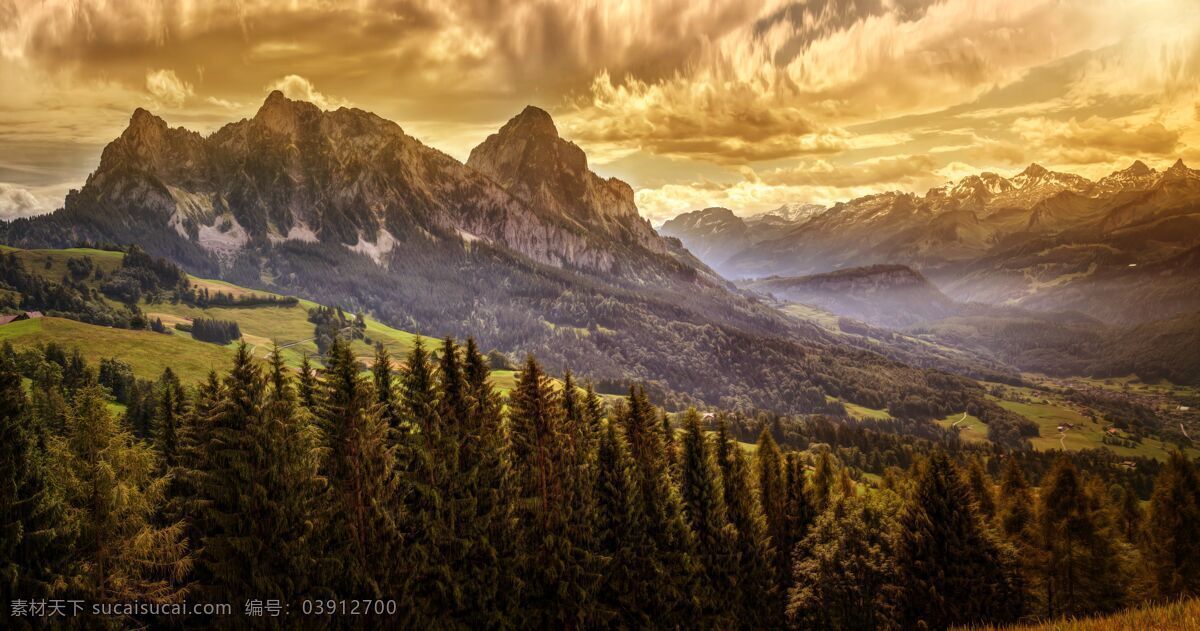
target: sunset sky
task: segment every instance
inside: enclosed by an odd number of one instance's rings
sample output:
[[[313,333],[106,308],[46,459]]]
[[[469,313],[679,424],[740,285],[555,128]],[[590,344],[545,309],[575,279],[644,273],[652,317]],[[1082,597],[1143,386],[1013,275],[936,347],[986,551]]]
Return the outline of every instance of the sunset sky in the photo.
[[[982,169],[1010,175],[1032,162],[1097,178],[1138,159],[1162,169],[1178,158],[1200,164],[1200,2],[1193,0],[815,0],[500,1],[496,0],[266,1],[0,0],[0,218],[50,211],[95,168],[101,149],[125,127],[134,108],[143,106],[176,125],[208,133],[228,122],[252,115],[272,88],[326,107],[357,106],[398,122],[407,132],[459,159],[528,103],[552,112],[561,133],[587,150],[594,170],[632,183],[643,214],[657,223],[682,211],[720,204],[748,214],[791,202],[832,202],[887,189],[920,191]]]

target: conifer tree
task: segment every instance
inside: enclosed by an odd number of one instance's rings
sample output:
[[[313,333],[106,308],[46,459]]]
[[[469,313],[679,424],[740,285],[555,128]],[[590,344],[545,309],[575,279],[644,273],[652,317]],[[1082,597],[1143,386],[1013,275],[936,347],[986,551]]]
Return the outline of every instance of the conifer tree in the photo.
[[[1120,564],[1112,540],[1085,489],[1076,467],[1065,456],[1059,458],[1043,479],[1040,493],[1036,528],[1041,557],[1041,579],[1047,616],[1065,615],[1083,615],[1119,609],[1124,601],[1123,583],[1111,579],[1120,574]]]
[[[822,450],[817,456],[811,481],[810,488],[812,503],[818,513],[823,512],[829,505],[833,489],[836,472],[830,455],[827,450]]]
[[[391,430],[398,429],[400,421],[400,411],[394,387],[393,371],[390,356],[385,346],[381,343],[377,343],[375,349],[375,355],[372,367],[372,378],[377,402],[381,407],[381,415]]]
[[[1200,523],[1200,480],[1195,465],[1179,452],[1174,452],[1156,478],[1150,504],[1146,553],[1155,597],[1170,600],[1190,597],[1200,594],[1200,538],[1197,534]]]
[[[756,454],[757,470],[757,484],[761,503],[766,522],[768,536],[773,546],[787,543],[787,491],[785,485],[782,453],[768,428],[764,428],[758,439]],[[777,555],[776,560],[776,584],[785,584],[791,570],[788,555]]]
[[[767,532],[766,520],[751,480],[750,466],[743,452],[729,434],[727,418],[721,417],[718,422],[716,453],[722,472],[722,480],[728,517],[735,530],[737,559],[736,564],[736,588],[729,596],[737,601],[733,607],[735,618],[741,627],[755,629],[778,627],[782,625],[782,589],[776,584],[775,561],[774,555],[779,553],[779,548],[773,548]]]
[[[170,471],[178,465],[180,453],[179,436],[186,410],[187,400],[181,382],[172,369],[168,366],[163,372],[156,387],[158,400],[156,411],[154,439],[159,452],[164,470]]]
[[[969,460],[966,466],[966,480],[980,515],[986,520],[994,519],[996,511],[994,493],[992,481],[979,457],[974,457]]]
[[[145,444],[134,440],[109,413],[105,393],[98,385],[79,387],[67,423],[67,432],[61,455],[69,475],[70,502],[79,517],[79,537],[75,553],[80,564],[80,589],[95,600],[120,601],[174,602],[184,597],[186,578],[193,564],[181,522],[158,528],[151,521],[164,497],[168,478],[154,475],[158,468],[154,452]]]
[[[692,544],[690,531],[683,516],[680,497],[672,481],[661,424],[643,388],[631,388],[629,398],[621,414],[621,422],[630,450],[638,499],[638,510],[641,515],[650,548],[636,557],[640,605],[636,608],[665,626],[682,624],[694,615],[690,594],[694,563],[690,556]]]
[[[301,364],[299,370],[297,384],[297,392],[300,404],[304,409],[312,411],[317,409],[316,401],[317,391],[317,378],[316,371],[313,367],[310,361],[307,352],[302,357]]]
[[[509,444],[518,522],[524,526],[520,546],[524,557],[520,562],[524,585],[522,591],[522,626],[542,628],[578,626],[586,620],[591,587],[587,569],[587,550],[580,545],[580,533],[573,531],[575,505],[570,432],[566,426],[561,394],[554,388],[536,360],[529,356],[510,395]]]
[[[1018,463],[1015,458],[1009,458],[1002,475],[996,518],[1001,532],[1020,548],[1032,543],[1034,520],[1034,507],[1030,488]]]
[[[720,472],[700,423],[699,414],[692,408],[685,413],[684,432],[680,453],[680,476],[683,507],[694,537],[698,573],[697,588],[692,597],[699,601],[699,618],[696,623],[704,627],[727,628],[734,620],[731,603],[727,600],[736,583],[733,569],[736,559],[734,548],[736,532],[728,520]]]
[[[658,618],[654,612],[646,610],[642,590],[652,587],[643,583],[644,576],[637,571],[643,555],[654,550],[639,503],[633,470],[634,466],[624,439],[618,431],[615,422],[609,421],[601,431],[597,454],[596,499],[596,549],[602,560],[600,570],[601,579],[594,596],[595,610],[590,625],[614,628],[650,628]]]
[[[998,542],[985,527],[974,507],[970,490],[944,452],[939,450],[933,453],[919,474],[915,492],[901,517],[897,548],[900,582],[903,592],[900,620],[909,629],[922,624],[932,629],[992,621],[999,622],[1016,619],[1023,613],[1025,598],[1013,555]]]
[[[49,596],[63,585],[75,533],[67,514],[64,500],[48,469],[46,459],[46,436],[32,418],[20,375],[8,368],[0,369],[0,478],[3,482],[0,486],[0,600],[8,604],[15,598],[29,599]]]
[[[777,549],[790,558],[792,549],[807,534],[807,530],[817,515],[808,487],[803,462],[796,453],[788,453],[785,458],[786,514],[785,540],[777,544]]]
[[[471,628],[507,626],[515,608],[513,595],[517,590],[514,541],[516,530],[512,512],[510,480],[504,453],[505,446],[500,401],[491,384],[488,365],[473,339],[468,338],[464,353],[463,368],[470,410],[461,429],[458,462],[467,509],[461,520],[469,546],[455,571],[464,586],[460,603],[460,618]]]
[[[440,402],[436,371],[421,338],[417,337],[400,374],[400,391],[398,427],[391,435],[395,450],[403,508],[400,531],[405,539],[405,551],[411,560],[404,595],[411,601],[406,608],[410,611],[411,626],[445,626],[453,624],[453,616],[461,607],[462,586],[451,556],[455,545],[452,507],[455,490],[451,478],[458,447],[447,436],[448,423],[444,423],[441,416],[446,407]],[[453,388],[461,390],[460,383]],[[456,361],[456,355],[448,359]]]
[[[380,415],[380,407],[374,402],[371,390],[359,374],[359,368],[347,342],[338,336],[327,353],[328,363],[318,415],[326,455],[321,469],[331,490],[331,512],[326,536],[332,545],[331,554],[343,563],[332,586],[336,593],[355,593],[370,597],[390,594],[400,571],[399,530],[396,519],[399,502],[396,474],[395,448],[389,440],[387,427]]]

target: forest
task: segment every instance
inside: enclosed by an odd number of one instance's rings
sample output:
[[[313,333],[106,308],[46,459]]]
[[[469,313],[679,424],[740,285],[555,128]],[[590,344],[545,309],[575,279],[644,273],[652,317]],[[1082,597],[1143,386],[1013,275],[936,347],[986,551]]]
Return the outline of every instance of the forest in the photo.
[[[488,360],[472,339],[429,349],[418,341],[401,363],[380,346],[370,366],[361,364],[337,335],[321,361],[287,367],[278,351],[257,359],[243,343],[226,371],[186,385],[168,368],[155,382],[135,378],[125,363],[108,359],[96,367],[58,345],[0,350],[0,478],[12,482],[0,488],[0,589],[8,602],[55,598],[146,605],[107,620],[125,626],[273,626],[250,602],[274,603],[312,627],[390,624],[402,628],[733,628],[930,629],[1095,615],[1200,594],[1200,480],[1194,463],[1179,455],[1129,471],[1095,452],[1044,455],[966,444],[932,430],[860,425],[830,417],[663,412],[636,386],[623,397],[603,397],[568,373],[555,380],[530,355],[506,394],[492,386]],[[183,603],[230,603],[228,615],[180,617],[152,607]],[[368,619],[345,612],[366,602]],[[16,617],[17,627],[39,621]]]

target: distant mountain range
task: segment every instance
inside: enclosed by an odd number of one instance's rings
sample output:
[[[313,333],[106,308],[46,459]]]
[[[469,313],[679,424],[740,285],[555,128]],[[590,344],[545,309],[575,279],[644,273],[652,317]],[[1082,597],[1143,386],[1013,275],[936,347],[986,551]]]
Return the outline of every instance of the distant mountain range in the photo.
[[[923,273],[955,300],[1028,307],[1040,310],[1080,310],[1112,323],[1137,323],[1200,309],[1200,173],[1179,162],[1161,173],[1139,161],[1096,182],[1077,175],[1054,172],[1035,164],[1010,179],[986,172],[919,194],[893,192],[863,197],[787,221],[769,214],[742,219],[725,208],[689,212],[665,223],[659,232],[678,238],[691,251],[729,278],[808,275],[879,264],[905,264]]]

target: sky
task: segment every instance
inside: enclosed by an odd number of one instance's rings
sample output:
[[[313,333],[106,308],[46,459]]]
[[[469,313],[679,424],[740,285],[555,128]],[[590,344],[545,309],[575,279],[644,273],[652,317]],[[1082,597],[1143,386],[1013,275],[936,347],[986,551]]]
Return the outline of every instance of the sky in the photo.
[[[49,212],[96,167],[102,147],[124,129],[134,108],[145,107],[175,125],[207,133],[254,113],[273,88],[328,109],[355,107],[379,113],[429,145],[465,161],[468,151],[529,103],[552,112],[562,136],[584,147],[594,171],[630,182],[642,214],[656,223],[688,210],[720,205],[748,215],[789,203],[832,203],[887,190],[921,191],[981,170],[1013,175],[1032,162],[1097,179],[1138,159],[1161,170],[1179,158],[1200,164],[1200,0],[408,0],[0,0],[0,219]]]

